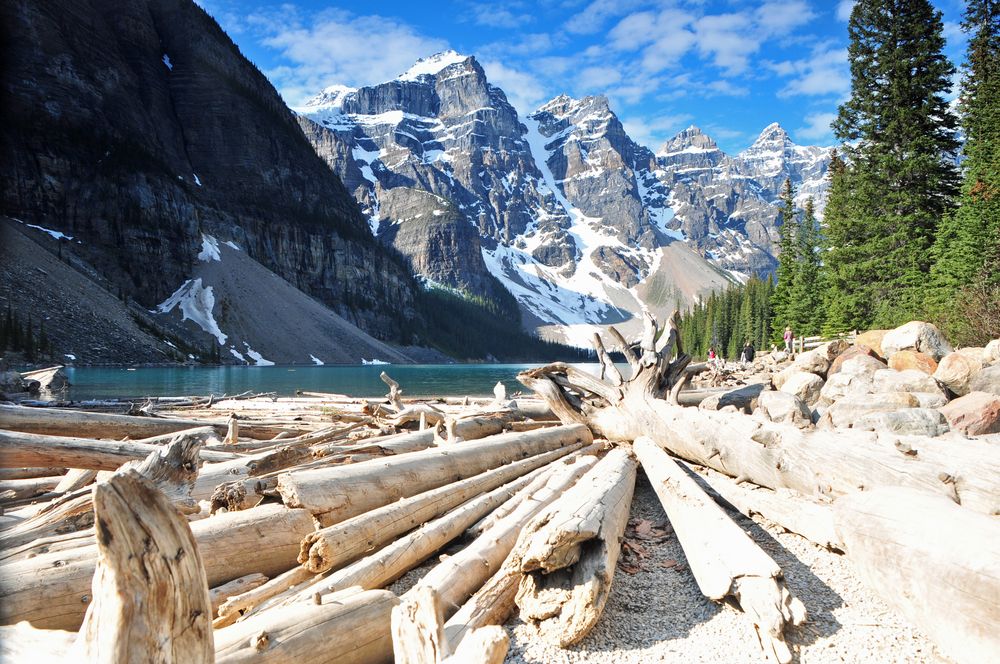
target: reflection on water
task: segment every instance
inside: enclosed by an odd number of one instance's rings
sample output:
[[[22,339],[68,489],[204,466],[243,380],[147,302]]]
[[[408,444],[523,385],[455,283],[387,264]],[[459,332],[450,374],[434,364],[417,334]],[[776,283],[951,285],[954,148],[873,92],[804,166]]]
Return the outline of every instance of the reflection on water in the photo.
[[[455,364],[449,365],[329,366],[299,367],[248,367],[242,366],[143,368],[66,368],[71,385],[69,397],[75,400],[120,397],[238,394],[244,392],[276,392],[282,396],[293,396],[297,390],[336,393],[357,397],[374,397],[384,395],[387,389],[378,376],[384,370],[401,384],[405,396],[473,396],[492,395],[493,386],[499,381],[505,384],[509,394],[528,391],[515,379],[518,372],[539,365],[517,364]],[[600,369],[599,364],[578,364],[582,368],[596,374]]]

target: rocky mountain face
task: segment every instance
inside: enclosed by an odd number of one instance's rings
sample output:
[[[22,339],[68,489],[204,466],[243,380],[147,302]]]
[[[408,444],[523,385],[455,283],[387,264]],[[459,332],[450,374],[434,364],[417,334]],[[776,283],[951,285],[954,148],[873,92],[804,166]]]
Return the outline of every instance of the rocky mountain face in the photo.
[[[86,264],[112,294],[155,311],[192,278],[206,234],[239,247],[251,260],[380,339],[400,340],[414,314],[414,281],[404,261],[375,241],[352,196],[305,139],[297,121],[266,78],[249,63],[211,17],[189,0],[50,0],[44,3],[16,1],[3,4],[5,64],[0,74],[5,120],[0,126],[0,214],[75,237],[60,248]],[[293,343],[294,322],[275,319],[273,325],[289,324],[286,336]],[[216,302],[215,316],[223,322],[226,302]],[[430,190],[426,182],[414,180],[413,187]],[[260,316],[270,315],[263,302]]]
[[[332,85],[298,109],[302,127],[316,150],[359,201],[375,236],[407,257],[416,273],[440,285],[488,297],[501,285],[515,296],[526,315],[526,323],[553,337],[585,345],[596,326],[614,323],[628,327],[642,309],[665,310],[735,280],[774,271],[779,216],[776,203],[783,180],[789,176],[800,190],[799,200],[810,194],[822,201],[828,150],[794,145],[778,124],[768,126],[752,146],[734,157],[723,153],[711,138],[694,126],[678,134],[655,154],[631,139],[603,96],[574,99],[562,94],[521,120],[500,89],[490,84],[476,58],[448,52],[427,58],[391,82],[355,89]]]

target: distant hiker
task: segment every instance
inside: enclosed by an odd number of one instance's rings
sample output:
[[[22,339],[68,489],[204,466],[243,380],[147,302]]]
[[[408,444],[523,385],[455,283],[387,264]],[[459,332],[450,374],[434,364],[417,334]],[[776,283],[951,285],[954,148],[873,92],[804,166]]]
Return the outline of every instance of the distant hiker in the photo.
[[[714,347],[710,347],[709,351],[708,352],[708,360],[712,361],[716,359],[717,359],[717,355],[715,351]]]
[[[786,328],[783,337],[785,345],[785,352],[791,353],[793,348],[793,344],[794,336],[792,330],[790,326],[786,326]]]
[[[717,369],[721,368],[724,362],[717,354],[714,347],[710,347],[708,354],[708,365],[713,368]]]
[[[752,363],[754,359],[755,355],[755,350],[753,346],[749,340],[745,342],[745,344],[742,350],[740,361],[744,364]]]

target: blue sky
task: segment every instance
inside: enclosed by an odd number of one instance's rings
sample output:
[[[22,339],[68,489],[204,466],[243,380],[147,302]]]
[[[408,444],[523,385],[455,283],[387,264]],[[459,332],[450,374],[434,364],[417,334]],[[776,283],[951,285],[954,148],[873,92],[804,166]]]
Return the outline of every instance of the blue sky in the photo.
[[[259,0],[197,0],[225,29],[244,52],[267,75],[291,107],[329,85],[369,86],[396,77],[421,57],[449,48],[478,57],[491,82],[501,87],[523,116],[560,92],[572,95],[606,94],[633,139],[654,149],[676,132],[694,123],[712,136],[730,154],[747,147],[768,123],[779,121],[799,144],[834,144],[829,127],[838,103],[848,96],[847,21],[853,0],[680,0],[653,2],[638,0],[542,0],[506,2],[463,0],[432,2],[327,2],[312,0],[282,3]],[[962,0],[932,0],[944,14],[947,55],[958,65],[964,57],[965,39],[959,28]]]

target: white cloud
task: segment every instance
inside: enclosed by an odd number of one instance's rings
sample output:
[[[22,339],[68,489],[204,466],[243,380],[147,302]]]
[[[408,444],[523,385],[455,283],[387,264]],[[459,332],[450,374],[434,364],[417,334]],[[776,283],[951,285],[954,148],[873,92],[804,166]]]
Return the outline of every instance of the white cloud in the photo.
[[[356,16],[348,12],[337,10],[323,11],[306,24],[300,21],[294,7],[285,5],[280,13],[260,14],[249,16],[247,21],[264,34],[263,44],[278,51],[290,64],[277,67],[266,72],[288,104],[294,106],[326,87],[336,83],[354,86],[375,84],[393,78],[406,70],[418,59],[448,48],[446,41],[421,35],[410,26],[394,19],[377,16]]]
[[[496,28],[517,28],[529,23],[533,20],[533,16],[527,13],[521,14],[516,14],[509,9],[498,7],[492,3],[472,6],[472,18],[477,25]]]
[[[727,80],[717,80],[711,82],[704,86],[710,96],[718,95],[729,96],[745,96],[749,94],[749,88],[742,86],[738,86]]]
[[[831,112],[821,112],[819,113],[809,113],[804,119],[805,125],[795,130],[796,135],[804,139],[824,141],[830,141],[834,135],[830,126],[836,118],[838,114]]]
[[[685,113],[661,116],[651,120],[637,117],[622,118],[622,123],[628,135],[637,143],[655,150],[660,145],[690,124],[693,119],[692,115]]]
[[[499,61],[486,61],[481,63],[489,80],[492,84],[501,88],[506,94],[510,102],[521,116],[530,114],[551,97],[556,96],[548,94],[546,86],[533,75],[507,66]]]
[[[857,0],[840,0],[836,8],[836,15],[837,19],[843,22],[849,21],[853,8]]]
[[[808,59],[769,64],[770,69],[783,76],[794,76],[778,93],[779,97],[800,95],[811,96],[822,96],[835,95],[843,98],[850,90],[850,79],[847,49],[828,43],[816,46]]]
[[[754,11],[754,21],[759,30],[766,36],[786,34],[798,27],[810,22],[816,15],[804,0],[774,0],[763,4]]]
[[[622,78],[620,71],[613,67],[601,66],[592,66],[582,69],[577,77],[577,83],[581,88],[586,90],[591,93],[602,93],[610,86],[618,83]]]
[[[642,3],[637,0],[593,0],[583,11],[571,17],[565,24],[565,29],[569,32],[577,34],[591,34],[599,32],[606,22],[613,18],[627,14],[632,9]]]

